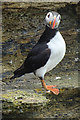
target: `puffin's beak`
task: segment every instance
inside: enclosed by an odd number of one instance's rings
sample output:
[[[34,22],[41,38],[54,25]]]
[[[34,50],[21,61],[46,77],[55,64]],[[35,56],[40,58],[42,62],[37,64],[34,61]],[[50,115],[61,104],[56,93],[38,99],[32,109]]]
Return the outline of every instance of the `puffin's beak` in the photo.
[[[51,25],[52,24],[52,28],[53,30],[55,26],[56,16],[54,16],[54,21],[52,22],[50,20],[49,24]]]
[[[52,28],[53,30],[55,26],[56,16],[54,16],[54,20],[53,23]]]

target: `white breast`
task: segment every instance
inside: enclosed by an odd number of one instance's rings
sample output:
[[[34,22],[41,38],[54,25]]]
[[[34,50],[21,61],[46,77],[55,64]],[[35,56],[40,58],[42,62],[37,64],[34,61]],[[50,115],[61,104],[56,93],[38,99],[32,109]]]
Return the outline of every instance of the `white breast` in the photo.
[[[36,75],[40,77],[43,77],[44,78],[45,73],[53,69],[63,58],[65,54],[66,48],[65,42],[61,34],[59,33],[61,32],[57,32],[56,36],[50,40],[51,41],[47,43],[48,47],[51,51],[51,53],[50,57],[45,66],[40,68],[41,69],[36,70]]]

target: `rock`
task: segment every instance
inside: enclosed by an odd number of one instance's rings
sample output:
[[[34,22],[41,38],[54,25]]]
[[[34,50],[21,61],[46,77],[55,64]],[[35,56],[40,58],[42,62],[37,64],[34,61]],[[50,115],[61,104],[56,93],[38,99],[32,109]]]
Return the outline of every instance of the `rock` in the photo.
[[[48,99],[44,96],[40,95],[42,94],[28,93],[24,91],[18,90],[14,90],[16,91],[11,91],[3,94],[2,96],[3,100],[2,98],[3,104],[3,114],[8,114],[12,112],[15,112],[16,110],[16,113],[19,113],[23,111],[29,111],[31,109],[39,109],[40,106],[40,109],[42,105],[42,107],[46,105],[47,102],[48,104],[49,100],[50,99]]]

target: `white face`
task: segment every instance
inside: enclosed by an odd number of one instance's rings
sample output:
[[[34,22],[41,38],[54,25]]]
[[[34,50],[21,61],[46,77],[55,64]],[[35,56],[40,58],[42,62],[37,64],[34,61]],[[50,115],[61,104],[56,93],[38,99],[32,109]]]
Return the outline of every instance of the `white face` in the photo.
[[[49,12],[46,16],[46,21],[49,25],[49,22],[53,20],[54,18],[52,12]]]
[[[47,24],[47,26],[48,26],[53,29],[56,28],[58,28],[60,21],[61,17],[59,13],[55,12],[51,11],[53,12],[48,12],[45,19]]]

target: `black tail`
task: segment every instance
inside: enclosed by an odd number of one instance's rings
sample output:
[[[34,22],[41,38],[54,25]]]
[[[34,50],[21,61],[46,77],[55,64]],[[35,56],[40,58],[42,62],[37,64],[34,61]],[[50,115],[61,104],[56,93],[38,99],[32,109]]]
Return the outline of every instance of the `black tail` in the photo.
[[[26,73],[24,65],[21,66],[21,67],[14,71],[14,76],[11,77],[10,80],[21,76],[25,74]]]

